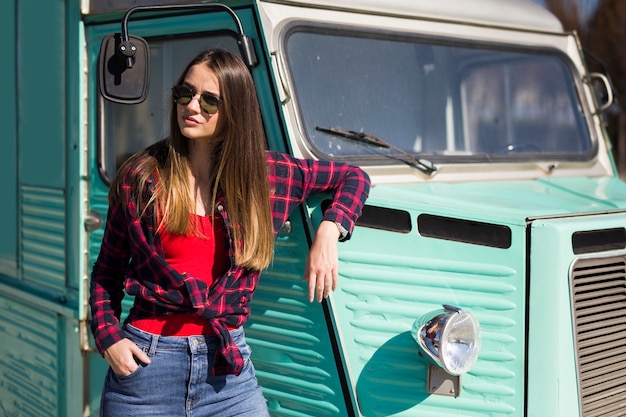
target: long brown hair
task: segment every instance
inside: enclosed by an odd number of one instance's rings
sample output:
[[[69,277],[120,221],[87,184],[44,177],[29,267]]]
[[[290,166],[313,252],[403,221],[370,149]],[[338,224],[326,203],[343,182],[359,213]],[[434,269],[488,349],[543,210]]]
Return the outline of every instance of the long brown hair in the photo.
[[[238,56],[224,49],[215,49],[202,52],[190,61],[175,84],[181,84],[190,68],[196,65],[204,65],[217,76],[222,103],[218,112],[223,133],[221,142],[215,146],[212,158],[207,164],[213,164],[212,206],[214,211],[218,193],[223,193],[227,210],[232,227],[232,242],[235,252],[235,264],[258,271],[268,266],[272,259],[274,241],[265,155],[266,142],[254,82],[248,69]],[[198,233],[190,222],[190,213],[195,211],[195,203],[189,194],[189,183],[188,174],[190,167],[188,138],[182,135],[178,125],[176,105],[172,104],[170,115],[170,136],[166,139],[167,149],[162,157],[148,150],[142,151],[130,159],[127,164],[135,166],[140,173],[134,182],[139,190],[143,190],[150,175],[156,172],[158,177],[156,191],[148,201],[141,202],[142,191],[137,194],[139,206],[144,208],[150,204],[156,204],[161,214],[158,227],[177,234]],[[119,179],[110,187],[113,193],[119,186]]]

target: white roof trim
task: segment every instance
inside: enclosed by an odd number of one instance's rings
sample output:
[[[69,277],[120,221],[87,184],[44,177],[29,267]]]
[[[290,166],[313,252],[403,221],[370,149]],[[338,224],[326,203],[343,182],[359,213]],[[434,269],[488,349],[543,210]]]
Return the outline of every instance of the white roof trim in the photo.
[[[275,3],[307,7],[313,7],[338,10],[352,10],[375,14],[408,16],[433,20],[464,22],[497,27],[511,27],[530,30],[553,32],[563,32],[562,23],[549,11],[530,0],[395,0],[391,1],[377,0],[261,0],[260,2]]]

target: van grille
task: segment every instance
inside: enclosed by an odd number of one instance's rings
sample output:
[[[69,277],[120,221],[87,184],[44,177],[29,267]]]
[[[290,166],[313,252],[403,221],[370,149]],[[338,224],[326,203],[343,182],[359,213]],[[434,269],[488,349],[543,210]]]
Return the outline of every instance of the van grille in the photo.
[[[582,417],[602,417],[623,416],[626,399],[626,257],[618,256],[606,258],[580,259],[575,262],[572,271],[572,291],[578,366],[578,374]]]

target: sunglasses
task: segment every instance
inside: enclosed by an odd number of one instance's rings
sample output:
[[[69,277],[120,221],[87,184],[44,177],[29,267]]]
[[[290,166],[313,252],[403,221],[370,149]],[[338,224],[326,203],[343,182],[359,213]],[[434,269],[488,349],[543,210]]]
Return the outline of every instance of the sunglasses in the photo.
[[[221,104],[221,100],[217,97],[208,93],[197,93],[189,87],[182,85],[177,85],[172,88],[173,101],[181,105],[186,105],[190,103],[192,99],[199,95],[199,103],[202,110],[209,114],[213,114],[217,112]]]

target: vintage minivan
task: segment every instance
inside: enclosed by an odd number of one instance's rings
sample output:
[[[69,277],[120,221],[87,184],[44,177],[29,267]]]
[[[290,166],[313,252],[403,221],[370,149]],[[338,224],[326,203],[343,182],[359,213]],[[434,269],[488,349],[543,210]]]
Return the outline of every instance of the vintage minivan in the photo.
[[[345,161],[363,168],[372,178],[372,190],[350,241],[339,244],[340,273],[338,289],[322,304],[308,302],[302,275],[309,245],[326,203],[326,196],[311,200],[291,218],[278,237],[274,262],[262,275],[246,329],[257,373],[272,416],[607,417],[623,415],[626,387],[626,184],[618,177],[602,116],[612,102],[612,88],[605,74],[589,73],[577,34],[565,32],[555,16],[529,0],[393,0],[226,0],[217,2],[166,0],[59,0],[52,2],[9,0],[0,5],[5,109],[0,116],[4,132],[0,147],[0,194],[0,416],[97,416],[106,363],[95,350],[89,330],[88,291],[91,268],[101,242],[110,181],[121,163],[132,153],[166,136],[171,86],[190,58],[204,48],[223,47],[242,55],[255,80],[270,149],[301,157]]]

